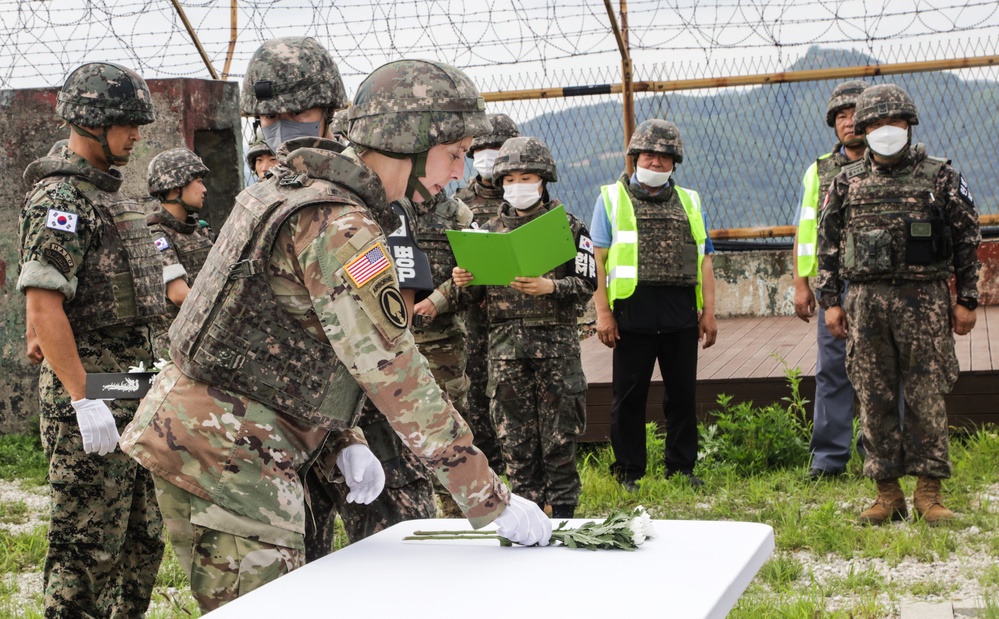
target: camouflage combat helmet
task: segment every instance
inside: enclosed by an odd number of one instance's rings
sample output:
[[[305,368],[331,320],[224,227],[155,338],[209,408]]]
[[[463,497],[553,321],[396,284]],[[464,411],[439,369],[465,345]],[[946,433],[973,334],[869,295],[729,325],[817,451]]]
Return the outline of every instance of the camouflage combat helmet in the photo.
[[[683,141],[679,129],[675,123],[669,121],[657,119],[651,119],[643,122],[636,128],[629,142],[627,156],[636,156],[641,153],[654,153],[671,156],[675,165],[683,162]]]
[[[249,167],[253,170],[255,166],[256,159],[267,154],[272,155],[274,154],[264,139],[261,129],[258,127],[255,132],[253,141],[249,144],[246,156],[246,160]]]
[[[507,174],[515,172],[530,172],[538,174],[543,180],[550,182],[557,182],[558,178],[555,162],[549,148],[545,142],[535,137],[515,137],[507,140],[500,149],[494,165],[494,178],[500,179]]]
[[[428,151],[435,145],[487,134],[491,127],[484,111],[484,101],[474,83],[460,70],[444,63],[421,60],[401,60],[386,64],[372,72],[359,86],[352,106],[347,111],[349,141],[356,145],[391,154],[416,154]]]
[[[151,160],[148,167],[147,176],[148,191],[151,196],[164,196],[169,190],[182,188],[194,180],[205,177],[209,171],[200,157],[187,148],[173,148],[160,153]]]
[[[339,71],[332,57],[323,46],[311,37],[285,37],[266,41],[256,50],[251,58],[244,78],[240,100],[241,113],[245,116],[271,115],[289,112],[294,113],[317,107],[333,110],[344,107],[348,101]]]
[[[96,128],[124,125],[144,125],[152,123],[155,118],[151,94],[144,80],[135,72],[119,65],[105,62],[83,64],[70,74],[57,97],[56,114],[72,125]]]
[[[853,80],[838,84],[833,90],[827,105],[826,122],[829,127],[835,127],[835,119],[837,114],[842,110],[856,106],[858,96],[869,86],[866,82],[859,80]]]
[[[343,109],[336,112],[330,125],[329,130],[330,136],[334,138],[342,137],[346,140],[348,122],[347,117],[347,110]]]
[[[867,126],[876,121],[887,118],[899,118],[907,121],[910,126],[919,124],[918,116],[915,104],[909,95],[901,88],[894,84],[880,84],[869,87],[861,93],[857,99],[854,117],[854,131],[859,135],[864,134]]]
[[[518,137],[521,135],[515,123],[508,115],[499,113],[487,115],[488,119],[491,124],[492,128],[489,133],[476,137],[472,142],[466,157],[473,158],[475,151],[488,148],[492,148],[499,149],[507,139]]]

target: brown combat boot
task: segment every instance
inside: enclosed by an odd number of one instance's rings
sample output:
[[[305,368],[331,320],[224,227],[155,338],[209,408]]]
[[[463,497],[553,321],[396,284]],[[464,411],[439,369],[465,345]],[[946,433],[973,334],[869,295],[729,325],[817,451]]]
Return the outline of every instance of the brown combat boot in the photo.
[[[888,521],[906,520],[907,514],[907,508],[904,495],[900,485],[898,479],[877,480],[878,495],[874,505],[859,516],[858,520],[860,524],[880,525]]]
[[[936,525],[941,522],[955,518],[955,514],[942,504],[941,494],[941,480],[927,477],[919,476],[913,497],[915,511],[930,525]]]

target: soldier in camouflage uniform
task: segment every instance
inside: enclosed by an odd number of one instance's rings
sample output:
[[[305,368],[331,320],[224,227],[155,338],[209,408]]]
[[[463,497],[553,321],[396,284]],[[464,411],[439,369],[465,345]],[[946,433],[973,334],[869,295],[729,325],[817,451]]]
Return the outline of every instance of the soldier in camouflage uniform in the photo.
[[[395,431],[452,492],[474,527],[495,522],[500,532],[524,543],[547,543],[551,524],[530,502],[509,493],[473,443],[469,429],[435,384],[407,329],[408,318],[378,219],[392,229],[399,224],[387,205],[421,184],[425,192],[457,175],[441,163],[460,159],[471,136],[488,131],[482,100],[471,81],[454,67],[425,61],[399,61],[379,68],[362,83],[350,112],[349,136],[354,148],[305,134],[323,135],[334,110],[346,103],[339,73],[327,51],[312,38],[290,37],[265,42],[252,56],[242,87],[241,112],[259,117],[267,143],[292,136],[309,145],[285,142],[289,151],[264,180],[242,191],[170,333],[172,364],[163,369],[120,442],[126,452],[154,473],[168,531],[203,611],[211,610],[303,564],[307,507],[301,473],[328,440],[335,442],[334,458],[315,463],[327,478],[341,475],[349,488],[348,501],[370,503],[381,490],[385,474],[357,431],[351,431],[363,393],[384,413]]]
[[[490,412],[499,437],[512,488],[542,506],[550,505],[553,518],[572,518],[578,501],[580,485],[575,456],[576,439],[585,429],[586,412],[585,397],[587,383],[581,366],[577,317],[596,288],[596,273],[590,236],[584,224],[567,212],[578,256],[541,277],[518,277],[508,286],[477,286],[465,289],[471,303],[478,303],[485,297],[489,332],[489,379],[487,393],[491,399]],[[547,184],[558,181],[555,163],[546,144],[538,138],[519,137],[508,139],[500,150],[494,169],[496,178],[502,179],[505,201],[499,215],[484,226],[488,231],[503,232],[518,228],[561,205],[548,197]],[[474,274],[457,267],[453,271],[455,284],[463,287],[474,283]]]
[[[67,146],[27,166],[24,179],[32,185],[20,218],[21,266],[17,287],[26,294],[28,318],[44,360],[39,379],[42,444],[49,461],[51,512],[44,572],[45,617],[139,617],[146,611],[163,551],[162,526],[150,475],[117,449],[118,432],[132,417],[137,405],[133,400],[102,401],[85,399],[85,377],[88,372],[126,372],[130,366],[153,362],[151,321],[165,312],[161,262],[139,206],[119,192],[123,176],[114,166],[124,166],[139,135],[139,127],[155,120],[150,92],[141,77],[129,69],[108,63],[89,63],[71,72],[58,96],[56,111],[73,129]]]
[[[267,171],[278,162],[274,153],[264,139],[262,132],[257,128],[254,134],[254,139],[249,145],[246,156],[247,163],[256,176],[258,180],[263,180]]]
[[[672,122],[653,118],[638,125],[629,143],[627,154],[634,158],[635,172],[630,178],[626,173],[615,184],[604,186],[594,208],[591,226],[598,270],[598,289],[594,297],[598,336],[603,344],[613,349],[613,390],[611,440],[616,459],[611,468],[626,490],[634,492],[647,467],[646,430],[646,405],[652,373],[658,360],[664,386],[663,412],[666,424],[665,459],[666,477],[686,478],[695,488],[704,484],[693,472],[698,454],[696,404],[697,343],[706,348],[716,343],[717,327],[714,315],[714,281],[711,257],[713,250],[698,192],[678,186],[673,178],[676,166],[684,161],[684,144],[678,127]]]
[[[502,454],[489,413],[489,397],[485,394],[488,378],[487,358],[488,344],[488,333],[485,309],[477,305],[467,307],[465,316],[466,336],[464,356],[466,360],[465,372],[469,380],[465,417],[476,436],[476,444],[484,451],[493,469],[504,471]],[[466,187],[459,190],[454,197],[469,206],[474,216],[473,227],[481,226],[498,214],[503,203],[503,187],[493,182],[493,166],[499,150],[507,139],[521,136],[512,118],[504,114],[490,114],[489,119],[492,125],[491,133],[474,138],[468,154],[473,160],[477,175],[468,180]]]
[[[913,499],[916,512],[932,525],[955,517],[941,502],[941,480],[950,476],[947,418],[944,397],[956,381],[959,369],[951,331],[962,336],[975,326],[980,264],[976,252],[981,239],[977,210],[965,179],[946,160],[928,156],[924,145],[912,143],[912,127],[919,122],[916,107],[907,93],[893,83],[869,87],[858,97],[854,119],[855,131],[865,135],[868,149],[863,159],[845,166],[832,185],[821,212],[819,230],[818,302],[826,311],[826,324],[833,335],[847,340],[846,369],[857,394],[867,456],[863,472],[877,481],[878,495],[875,504],[859,516],[862,523],[878,524],[907,517],[907,505],[898,480],[903,475],[919,476]],[[900,386],[905,396],[905,424],[901,427],[898,401]],[[957,302],[952,304],[948,282],[952,272],[956,277]],[[844,302],[840,297],[845,279],[851,281]]]

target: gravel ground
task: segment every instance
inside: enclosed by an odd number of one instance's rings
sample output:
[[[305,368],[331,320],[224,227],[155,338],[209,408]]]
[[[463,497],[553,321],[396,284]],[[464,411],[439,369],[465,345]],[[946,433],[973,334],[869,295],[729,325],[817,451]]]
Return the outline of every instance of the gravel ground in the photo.
[[[974,608],[983,595],[997,595],[996,591],[985,591],[977,579],[980,574],[996,565],[996,559],[982,551],[972,552],[959,540],[982,534],[976,526],[954,531],[960,551],[954,553],[945,561],[923,563],[908,558],[893,566],[881,559],[845,559],[832,555],[819,557],[807,552],[793,552],[786,555],[800,562],[804,568],[803,575],[799,580],[799,590],[808,591],[813,577],[820,584],[870,570],[881,576],[892,589],[907,591],[913,584],[930,582],[938,584],[945,593],[937,596],[928,596],[918,599],[931,602],[954,601],[956,619],[978,617]],[[47,520],[48,501],[47,486],[24,488],[17,482],[0,481],[0,503],[7,505],[23,502],[27,509],[23,517],[0,519],[0,527],[12,534],[27,533]],[[41,592],[41,571],[27,573],[2,575],[7,586],[15,579],[19,588],[18,601],[27,605]],[[999,482],[989,487],[980,497],[991,512],[999,512]],[[828,599],[830,610],[850,605],[851,600],[843,595]],[[881,593],[882,600],[888,608],[896,608],[910,598],[892,599],[888,593]],[[906,523],[897,523],[891,526],[904,527]]]

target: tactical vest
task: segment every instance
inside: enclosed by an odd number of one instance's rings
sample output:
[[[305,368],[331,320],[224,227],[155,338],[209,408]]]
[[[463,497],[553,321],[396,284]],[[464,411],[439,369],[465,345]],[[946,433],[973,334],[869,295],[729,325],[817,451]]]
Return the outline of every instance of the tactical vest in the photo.
[[[197,380],[240,393],[278,411],[332,430],[350,426],[360,407],[362,391],[327,341],[310,334],[296,317],[284,309],[276,299],[266,273],[276,237],[286,219],[304,207],[333,204],[347,212],[366,212],[364,203],[385,202],[384,192],[371,171],[347,158],[323,150],[303,148],[288,154],[289,161],[297,157],[297,167],[308,171],[302,174],[282,165],[272,168],[273,175],[241,192],[191,292],[170,330],[171,356],[184,373]],[[338,257],[345,261],[355,252],[351,246],[348,255]]]
[[[508,286],[488,286],[486,308],[489,322],[494,323],[512,320],[522,320],[525,324],[533,326],[575,326],[577,322],[577,303],[573,300],[559,300],[550,295],[533,296],[522,293]],[[533,220],[562,204],[557,199],[544,205],[536,212],[527,217],[510,215],[502,211],[497,219],[498,225],[490,230],[499,232],[512,230]],[[572,274],[571,261],[558,266],[543,276],[552,279],[564,278]],[[578,237],[580,224],[576,219],[569,217],[570,227],[574,237]]]
[[[481,183],[479,177],[477,176],[468,182],[466,187],[457,191],[453,197],[464,202],[472,211],[475,224],[480,227],[494,217],[498,215],[504,202],[504,193],[502,187],[497,185],[487,186]]]
[[[920,144],[910,149],[909,161],[884,173],[873,170],[870,152],[861,160],[843,167],[843,171],[848,181],[848,191],[843,201],[844,231],[841,252],[842,278],[854,281],[890,280],[898,279],[925,280],[947,279],[952,271],[952,252],[949,245],[949,230],[942,214],[943,203],[934,194],[937,179],[947,160],[927,156]]]
[[[80,176],[55,175],[44,178],[35,190],[45,192],[50,185],[68,183],[91,204],[101,223],[101,228],[97,233],[98,244],[90,249],[78,274],[77,295],[63,306],[74,333],[79,334],[107,327],[130,326],[147,323],[166,313],[162,261],[145,220],[145,214],[137,203],[117,191],[104,191]]]
[[[416,228],[417,240],[420,247],[426,254],[431,266],[431,273],[434,287],[438,288],[451,278],[452,272],[457,263],[446,235],[446,231],[465,229],[471,222],[472,214],[469,208],[455,198],[438,200],[431,210],[420,216]],[[460,331],[461,323],[459,315],[453,312],[438,314],[428,328],[413,327],[413,332],[418,344],[437,339]]]
[[[700,209],[699,194],[672,184],[654,196],[639,197],[630,192],[628,176],[623,176],[618,183],[601,187],[605,206],[613,231],[612,243],[608,256],[608,291],[612,309],[614,299],[630,297],[638,283],[651,285],[695,286],[698,310],[702,307],[701,272],[706,234]]]
[[[178,257],[180,263],[188,274],[188,284],[192,284],[203,266],[211,249],[213,243],[208,233],[197,220],[191,221],[182,221],[177,219],[160,207],[156,211],[146,217],[147,225],[166,235]]]
[[[808,168],[803,179],[804,193],[802,202],[797,234],[798,275],[802,277],[814,277],[817,273],[817,224],[818,212],[827,195],[832,182],[839,173],[843,166],[850,162],[839,150],[841,145],[837,144],[832,152],[821,156]]]

